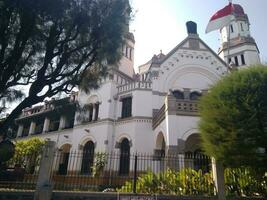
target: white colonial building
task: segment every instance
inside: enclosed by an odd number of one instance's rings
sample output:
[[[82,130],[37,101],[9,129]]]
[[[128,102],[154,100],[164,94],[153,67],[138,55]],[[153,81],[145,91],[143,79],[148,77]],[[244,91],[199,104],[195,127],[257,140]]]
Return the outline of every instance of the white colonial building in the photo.
[[[250,34],[248,18],[240,5],[234,5],[236,18],[231,25],[220,30],[221,36],[221,47],[217,55],[204,41],[199,38],[196,29],[196,24],[192,22],[187,22],[188,35],[185,39],[166,55],[162,53],[153,56],[152,59],[138,68],[139,72],[135,73],[133,68],[134,54],[134,34],[128,34],[126,44],[122,47],[123,57],[117,67],[110,67],[109,74],[102,83],[99,89],[91,91],[88,95],[82,91],[73,94],[67,98],[45,102],[44,105],[25,109],[20,118],[16,120],[18,125],[17,140],[38,136],[43,139],[55,141],[58,148],[67,153],[73,150],[87,150],[97,152],[101,151],[110,152],[140,152],[154,154],[164,153],[165,154],[200,151],[198,129],[198,98],[206,93],[210,87],[231,70],[226,62],[230,61],[238,67],[259,63],[259,52],[255,41]],[[228,40],[230,34],[230,44]]]

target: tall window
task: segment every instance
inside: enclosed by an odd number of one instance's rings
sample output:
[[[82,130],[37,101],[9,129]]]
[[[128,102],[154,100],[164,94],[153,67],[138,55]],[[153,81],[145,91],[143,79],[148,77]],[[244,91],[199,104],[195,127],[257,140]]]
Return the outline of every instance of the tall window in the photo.
[[[130,158],[130,147],[129,140],[125,138],[125,139],[122,140],[120,148],[120,162],[119,175],[127,175],[129,174]]]
[[[93,105],[90,105],[88,111],[89,109],[89,121],[90,123],[93,119]]]
[[[241,54],[241,61],[242,65],[243,65],[247,64],[245,63],[245,59],[243,54]]]
[[[132,97],[126,97],[128,98],[123,98],[122,101],[122,109],[121,118],[131,117],[132,115]]]
[[[96,103],[95,106],[95,113],[94,120],[97,121],[98,120],[99,108],[99,103]]]
[[[231,33],[233,33],[234,32],[232,23],[230,26]]]
[[[234,57],[235,61],[235,65],[238,66],[239,66],[238,57],[236,56]]]
[[[242,21],[240,24],[241,28],[241,31],[244,31],[243,25]]]
[[[94,143],[91,141],[88,142],[84,145],[83,152],[82,162],[81,171],[82,174],[90,174],[92,173],[92,169],[94,158]]]

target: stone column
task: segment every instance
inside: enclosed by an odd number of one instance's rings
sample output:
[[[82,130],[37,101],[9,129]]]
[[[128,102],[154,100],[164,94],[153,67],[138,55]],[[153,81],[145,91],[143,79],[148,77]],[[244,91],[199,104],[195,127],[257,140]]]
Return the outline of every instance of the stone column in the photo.
[[[45,147],[44,147],[41,160],[40,165],[39,173],[37,182],[36,189],[34,196],[34,200],[51,200],[52,196],[52,186],[50,178],[51,176],[53,163],[55,150],[55,142],[53,141],[48,141],[45,145]]]
[[[18,128],[17,135],[17,137],[21,137],[23,132],[23,125],[21,123]]]
[[[35,131],[36,123],[32,121],[30,125],[29,134],[30,135],[34,134]]]
[[[60,130],[64,129],[66,125],[66,117],[65,116],[61,116],[60,118],[59,129]]]
[[[49,132],[50,119],[46,117],[44,122],[43,131],[44,133]]]

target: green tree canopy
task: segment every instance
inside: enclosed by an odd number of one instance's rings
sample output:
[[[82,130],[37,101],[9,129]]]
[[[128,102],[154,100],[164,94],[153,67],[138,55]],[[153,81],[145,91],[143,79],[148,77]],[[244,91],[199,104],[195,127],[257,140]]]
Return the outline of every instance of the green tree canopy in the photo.
[[[105,63],[116,63],[119,59],[121,55],[120,51],[124,38],[125,34],[128,30],[129,17],[131,11],[128,0],[15,0],[0,0],[0,114],[4,111],[7,106],[6,102],[11,102],[15,99],[21,99],[18,105],[0,125],[0,135],[4,134],[9,126],[24,108],[43,101],[46,97],[51,97],[61,92],[69,93],[75,87],[79,85],[86,76],[86,86],[97,87],[99,78],[105,71]],[[25,95],[19,86],[24,86],[29,84],[29,91]]]
[[[236,71],[225,77],[210,89],[209,93],[201,99],[200,106],[200,112],[201,118],[199,126],[204,149],[206,153],[214,157],[226,166],[236,167],[241,165],[246,166],[267,169],[267,84],[267,68],[263,66],[255,66],[248,69],[244,69]]]

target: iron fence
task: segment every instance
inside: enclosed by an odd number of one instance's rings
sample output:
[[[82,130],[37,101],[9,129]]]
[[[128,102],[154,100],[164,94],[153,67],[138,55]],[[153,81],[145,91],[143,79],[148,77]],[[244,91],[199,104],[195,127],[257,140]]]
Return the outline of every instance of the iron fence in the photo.
[[[169,191],[169,193],[175,192],[177,194],[214,194],[214,187],[213,180],[211,176],[211,161],[209,157],[201,154],[184,154],[166,155],[161,151],[157,151],[153,154],[148,154],[134,153],[136,154],[114,152],[110,153],[99,153],[80,151],[67,152],[61,151],[57,151],[55,156],[51,178],[55,190],[93,191],[113,191],[147,193],[151,192],[158,193],[164,193],[164,190],[160,191],[162,187],[168,187],[169,183],[179,191]],[[149,191],[149,184],[154,184],[154,191]],[[142,181],[148,181],[144,185]],[[148,187],[146,192],[145,187]]]
[[[4,163],[0,163],[0,188],[5,189],[13,189],[34,190],[36,187],[37,180],[39,172],[41,155],[34,154],[33,155],[21,156],[17,156],[9,161]]]

